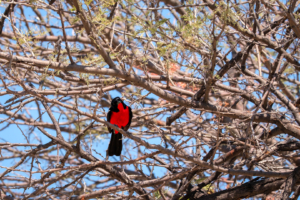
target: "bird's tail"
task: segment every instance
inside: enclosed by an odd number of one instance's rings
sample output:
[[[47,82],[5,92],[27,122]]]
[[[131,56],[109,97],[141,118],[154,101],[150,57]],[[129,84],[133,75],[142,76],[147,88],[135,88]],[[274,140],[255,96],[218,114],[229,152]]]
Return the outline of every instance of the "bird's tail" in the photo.
[[[113,129],[111,134],[111,138],[108,149],[108,155],[110,156],[117,155],[115,156],[120,156],[122,149],[122,134],[120,133],[115,134]]]

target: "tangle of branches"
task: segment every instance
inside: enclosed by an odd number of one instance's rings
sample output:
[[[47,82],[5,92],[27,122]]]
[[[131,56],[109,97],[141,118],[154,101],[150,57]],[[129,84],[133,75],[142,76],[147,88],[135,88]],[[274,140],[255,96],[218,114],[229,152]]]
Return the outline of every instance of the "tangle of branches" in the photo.
[[[64,1],[20,0],[5,0],[0,3],[0,199],[53,199],[165,199],[180,200],[273,199],[298,199],[300,192],[300,98],[299,60],[300,18],[299,0],[280,1],[252,0],[138,0],[68,0]],[[106,117],[112,98],[120,96],[126,104],[132,108],[133,117],[130,129],[125,131],[107,122]],[[110,137],[107,127],[117,130],[123,135],[123,149],[121,157],[105,157]]]

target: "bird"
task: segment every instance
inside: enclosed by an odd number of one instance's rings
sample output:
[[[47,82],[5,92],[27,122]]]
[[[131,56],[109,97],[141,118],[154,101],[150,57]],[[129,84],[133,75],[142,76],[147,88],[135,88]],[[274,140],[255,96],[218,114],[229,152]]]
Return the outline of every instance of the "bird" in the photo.
[[[131,108],[124,103],[121,98],[117,97],[111,101],[111,106],[107,115],[107,121],[114,125],[115,125],[122,129],[126,131],[129,129],[131,122],[133,114],[132,113]],[[108,127],[108,129],[111,134],[111,138],[108,149],[108,156],[114,156],[112,155],[120,156],[122,151],[122,134],[115,130]]]

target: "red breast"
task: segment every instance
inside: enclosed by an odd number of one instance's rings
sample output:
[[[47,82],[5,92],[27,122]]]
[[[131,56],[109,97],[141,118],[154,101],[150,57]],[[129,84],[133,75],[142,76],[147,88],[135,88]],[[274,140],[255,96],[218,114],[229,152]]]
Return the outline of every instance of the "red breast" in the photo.
[[[112,112],[111,119],[110,118],[110,123],[116,125],[120,128],[125,127],[129,122],[129,110],[127,105],[125,109],[124,108],[124,107],[122,103],[119,103],[118,106],[119,112]],[[119,131],[115,131],[115,134],[119,133],[117,132]]]

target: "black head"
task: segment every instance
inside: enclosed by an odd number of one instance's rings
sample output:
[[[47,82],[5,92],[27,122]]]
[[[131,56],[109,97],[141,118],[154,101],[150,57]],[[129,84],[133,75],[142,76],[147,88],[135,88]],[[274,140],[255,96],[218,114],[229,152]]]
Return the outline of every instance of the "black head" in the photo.
[[[122,103],[124,107],[125,110],[126,106],[122,100],[121,98],[117,97],[113,99],[111,103],[111,107],[110,110],[115,111],[119,111],[118,107],[119,103]]]

